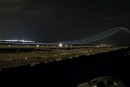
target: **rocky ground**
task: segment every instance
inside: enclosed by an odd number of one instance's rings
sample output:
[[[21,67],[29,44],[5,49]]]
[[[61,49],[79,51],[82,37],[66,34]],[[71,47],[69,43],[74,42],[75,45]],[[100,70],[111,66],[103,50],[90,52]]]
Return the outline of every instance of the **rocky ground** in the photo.
[[[3,69],[1,68],[15,67],[25,65],[31,64],[29,65],[33,66],[37,64],[38,64],[42,63],[40,62],[47,63],[54,61],[59,61],[69,58],[69,59],[74,58],[85,55],[85,56],[94,55],[99,53],[111,51],[120,49],[123,47],[118,47],[110,48],[106,47],[88,48],[52,48],[54,49],[50,48],[41,48],[43,47],[39,48],[33,48],[35,47],[29,48],[31,47],[27,48],[11,47],[7,47],[3,48],[0,48],[0,68]]]

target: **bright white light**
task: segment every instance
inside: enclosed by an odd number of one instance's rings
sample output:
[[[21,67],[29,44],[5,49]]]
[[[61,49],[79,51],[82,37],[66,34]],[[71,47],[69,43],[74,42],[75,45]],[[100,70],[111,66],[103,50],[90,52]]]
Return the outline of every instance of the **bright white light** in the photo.
[[[36,45],[36,47],[39,47],[39,45]]]
[[[62,47],[64,45],[61,43],[60,42],[59,47]]]

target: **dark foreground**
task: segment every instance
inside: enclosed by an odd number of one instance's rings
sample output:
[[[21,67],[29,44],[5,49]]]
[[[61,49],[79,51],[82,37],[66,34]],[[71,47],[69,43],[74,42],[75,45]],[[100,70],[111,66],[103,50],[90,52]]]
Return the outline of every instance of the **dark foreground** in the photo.
[[[129,87],[130,85],[130,73],[129,69],[130,63],[130,56],[128,56],[128,51],[130,51],[130,47],[129,49],[124,49],[111,52],[94,55],[88,56],[90,57],[83,56],[79,58],[69,59],[62,61],[58,62],[54,62],[47,64],[41,64],[36,66],[30,67],[32,66],[24,66],[15,68],[3,69],[0,73],[0,81],[1,85],[5,87],[7,85],[9,85],[11,87],[15,86],[19,87],[20,86],[25,87],[29,87],[33,86],[38,87],[75,87],[79,84],[90,80],[97,77],[104,76],[113,76],[118,77],[122,80],[125,81],[126,86]]]

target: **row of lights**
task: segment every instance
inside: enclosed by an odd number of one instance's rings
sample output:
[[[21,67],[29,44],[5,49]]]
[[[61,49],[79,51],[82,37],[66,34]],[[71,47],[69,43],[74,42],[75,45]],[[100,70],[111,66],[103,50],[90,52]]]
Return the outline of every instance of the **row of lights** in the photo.
[[[34,41],[22,40],[0,40],[2,43],[2,41],[5,42],[27,42],[32,43],[36,41]]]

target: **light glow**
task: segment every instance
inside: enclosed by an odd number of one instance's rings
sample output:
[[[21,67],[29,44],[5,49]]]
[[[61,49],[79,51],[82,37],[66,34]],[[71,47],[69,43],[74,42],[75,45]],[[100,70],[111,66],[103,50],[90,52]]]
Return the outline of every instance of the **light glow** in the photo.
[[[59,47],[63,47],[63,44],[61,43],[60,42]]]
[[[0,40],[2,42],[19,42],[32,43],[36,41],[34,41],[22,40]]]

